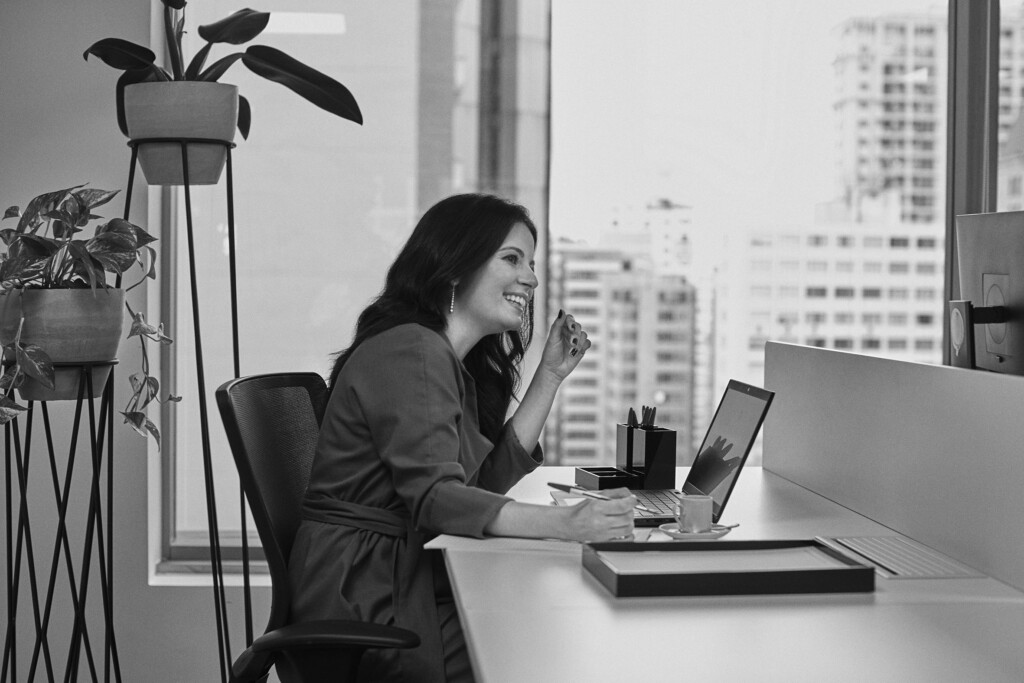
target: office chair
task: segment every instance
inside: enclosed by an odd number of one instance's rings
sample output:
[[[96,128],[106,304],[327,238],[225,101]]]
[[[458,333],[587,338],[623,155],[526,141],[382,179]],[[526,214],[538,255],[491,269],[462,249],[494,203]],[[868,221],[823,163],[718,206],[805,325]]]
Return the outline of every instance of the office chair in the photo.
[[[301,504],[308,482],[319,431],[329,393],[323,378],[314,373],[283,373],[250,376],[226,382],[216,390],[216,398],[242,485],[262,543],[272,582],[271,608],[266,630],[234,661],[230,675],[233,682],[264,681],[273,665],[283,682],[354,681],[362,654],[369,648],[407,648],[419,646],[419,636],[406,629],[350,620],[328,620],[289,624],[290,596],[287,562],[301,518]]]

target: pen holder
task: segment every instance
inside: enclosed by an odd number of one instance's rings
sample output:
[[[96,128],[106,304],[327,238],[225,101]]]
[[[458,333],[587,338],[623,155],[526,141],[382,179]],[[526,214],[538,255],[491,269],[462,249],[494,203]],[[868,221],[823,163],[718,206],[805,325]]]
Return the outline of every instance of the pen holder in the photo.
[[[635,475],[638,483],[632,487],[643,489],[669,489],[675,487],[676,445],[677,435],[675,430],[655,427],[651,428],[634,427],[628,429],[631,434],[632,449],[627,452],[633,464],[627,470]]]
[[[616,425],[616,467],[621,469],[628,470],[633,467],[633,433],[636,428],[624,423],[620,423]]]

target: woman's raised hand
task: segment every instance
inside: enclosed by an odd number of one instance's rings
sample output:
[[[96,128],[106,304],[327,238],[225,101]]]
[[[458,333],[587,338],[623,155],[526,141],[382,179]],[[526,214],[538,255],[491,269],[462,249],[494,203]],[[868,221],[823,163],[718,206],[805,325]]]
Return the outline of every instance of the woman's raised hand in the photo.
[[[612,500],[585,499],[571,508],[570,523],[570,535],[573,540],[584,541],[633,540],[634,523],[633,522],[636,499],[628,489],[622,488],[601,491]]]
[[[541,367],[550,371],[560,380],[568,376],[581,361],[587,350],[591,347],[591,343],[586,332],[575,319],[564,311],[560,311],[558,316],[553,322],[542,354]]]

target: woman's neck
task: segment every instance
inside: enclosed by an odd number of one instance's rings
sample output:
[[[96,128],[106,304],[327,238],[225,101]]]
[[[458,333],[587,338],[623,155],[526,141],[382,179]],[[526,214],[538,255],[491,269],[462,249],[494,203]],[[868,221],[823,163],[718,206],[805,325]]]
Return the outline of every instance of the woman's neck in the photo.
[[[447,321],[447,325],[444,332],[460,360],[464,360],[469,351],[482,339],[483,335],[465,320],[456,315],[449,315]]]

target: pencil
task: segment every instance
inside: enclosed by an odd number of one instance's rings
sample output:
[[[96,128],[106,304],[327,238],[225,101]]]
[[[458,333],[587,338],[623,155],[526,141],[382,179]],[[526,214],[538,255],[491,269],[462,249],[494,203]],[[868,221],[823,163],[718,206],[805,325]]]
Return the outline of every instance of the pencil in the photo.
[[[601,500],[614,500],[603,494],[587,489],[575,486],[549,482],[547,486],[568,493],[575,493],[583,496]],[[642,505],[638,504],[634,508],[644,512],[650,512],[650,510]]]

